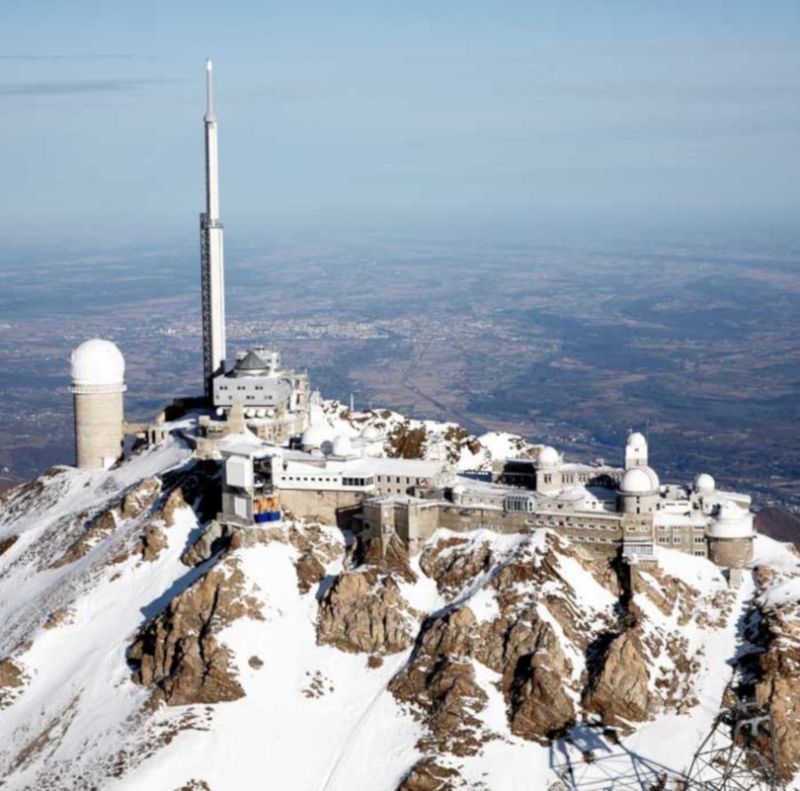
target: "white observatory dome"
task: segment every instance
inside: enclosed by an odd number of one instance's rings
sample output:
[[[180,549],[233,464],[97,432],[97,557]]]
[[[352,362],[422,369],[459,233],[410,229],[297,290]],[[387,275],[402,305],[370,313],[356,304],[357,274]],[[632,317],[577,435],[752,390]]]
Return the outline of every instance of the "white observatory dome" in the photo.
[[[706,473],[701,473],[695,478],[694,487],[695,492],[702,494],[712,494],[715,490],[716,486],[714,478],[710,475]]]
[[[319,449],[326,441],[330,440],[332,432],[331,427],[324,423],[314,423],[302,434],[301,441],[301,445],[304,450]]]
[[[340,457],[346,457],[352,455],[353,451],[350,439],[344,435],[337,435],[334,439],[332,445],[332,455]]]
[[[660,483],[659,478],[653,469],[648,466],[637,466],[626,471],[622,479],[620,486],[620,490],[623,494],[642,495],[652,494],[659,490]]]
[[[467,490],[466,486],[462,483],[458,483],[451,487],[451,491],[452,495],[457,496],[461,496],[465,494]]]
[[[71,377],[73,386],[101,386],[122,385],[124,381],[125,365],[124,358],[117,346],[111,341],[95,338],[83,343],[72,352],[71,359]]]
[[[555,448],[549,446],[545,446],[540,451],[537,458],[538,465],[544,467],[553,467],[558,465],[560,460],[559,455]]]
[[[647,442],[645,437],[642,433],[638,432],[632,432],[627,439],[627,445],[643,446],[647,446]]]
[[[743,509],[731,501],[724,501],[709,529],[709,535],[713,538],[750,538],[753,533],[753,518],[751,513]]]

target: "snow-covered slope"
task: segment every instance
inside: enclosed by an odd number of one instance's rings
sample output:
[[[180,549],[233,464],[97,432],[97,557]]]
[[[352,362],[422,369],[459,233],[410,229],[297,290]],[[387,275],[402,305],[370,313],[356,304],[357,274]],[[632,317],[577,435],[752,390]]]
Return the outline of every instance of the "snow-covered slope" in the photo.
[[[547,532],[518,535],[436,533],[419,557],[409,560],[400,547],[380,558],[365,544],[331,526],[298,523],[226,534],[215,525],[216,470],[173,439],[104,473],[57,468],[0,500],[0,775],[9,789],[291,789],[367,791],[462,788],[545,789],[561,781],[556,770],[569,764],[576,779],[660,767],[683,773],[712,723],[739,654],[759,652],[761,694],[766,702],[800,694],[789,673],[800,594],[800,561],[789,547],[758,538],[758,571],[732,592],[719,570],[707,561],[662,550],[659,565],[630,580],[604,564],[587,562],[567,541]],[[475,457],[524,450],[513,438],[495,436],[468,457],[453,431],[462,468],[477,468]],[[357,424],[330,414],[340,431]],[[798,756],[788,741],[782,754],[789,762]],[[446,434],[448,426],[428,427],[428,434]]]

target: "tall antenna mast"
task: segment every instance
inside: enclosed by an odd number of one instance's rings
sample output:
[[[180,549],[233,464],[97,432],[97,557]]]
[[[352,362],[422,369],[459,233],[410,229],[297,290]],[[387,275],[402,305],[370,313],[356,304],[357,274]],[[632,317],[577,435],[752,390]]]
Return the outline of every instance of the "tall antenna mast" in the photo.
[[[219,205],[218,142],[217,118],[213,109],[213,65],[209,58],[206,63],[207,108],[204,118],[206,201],[205,211],[200,215],[201,249],[201,277],[203,344],[204,390],[207,400],[213,404],[213,379],[224,372],[226,352],[223,226],[220,220]]]

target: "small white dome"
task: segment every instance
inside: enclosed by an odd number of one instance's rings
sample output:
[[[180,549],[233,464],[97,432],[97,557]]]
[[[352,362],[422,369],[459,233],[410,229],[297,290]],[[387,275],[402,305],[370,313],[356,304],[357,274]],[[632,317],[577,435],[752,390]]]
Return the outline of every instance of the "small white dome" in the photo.
[[[653,469],[648,466],[637,466],[626,471],[622,479],[620,486],[620,491],[624,494],[642,495],[656,493],[660,485],[659,478]]]
[[[558,465],[560,460],[558,452],[552,446],[545,446],[540,451],[537,458],[538,465],[544,467],[553,467]]]
[[[71,376],[73,385],[84,386],[121,385],[124,381],[125,365],[124,358],[117,346],[111,341],[96,338],[84,342],[73,351],[71,357]]]
[[[314,423],[302,434],[301,441],[301,445],[304,450],[319,449],[325,442],[330,440],[333,432],[331,427],[325,423]]]
[[[332,454],[336,456],[344,457],[352,455],[353,450],[350,439],[344,435],[339,435],[334,438],[332,445]]]
[[[647,441],[645,437],[642,433],[638,432],[632,432],[627,439],[627,445],[632,446],[647,446]]]
[[[702,494],[710,494],[714,492],[716,487],[715,481],[713,477],[706,473],[701,473],[695,478],[694,487],[695,492]]]
[[[459,483],[454,485],[451,489],[451,493],[456,496],[463,495],[467,490],[464,484]]]
[[[361,437],[366,440],[373,441],[380,439],[382,435],[378,428],[372,425],[367,425],[361,433]]]

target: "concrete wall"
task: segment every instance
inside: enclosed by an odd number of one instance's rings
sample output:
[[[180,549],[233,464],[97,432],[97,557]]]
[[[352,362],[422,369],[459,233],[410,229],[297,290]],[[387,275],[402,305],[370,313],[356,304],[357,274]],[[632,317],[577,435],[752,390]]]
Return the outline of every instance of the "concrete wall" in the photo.
[[[123,391],[107,393],[74,393],[74,422],[75,432],[76,466],[80,468],[100,469],[109,467],[121,457],[123,450],[123,422],[124,416]]]

